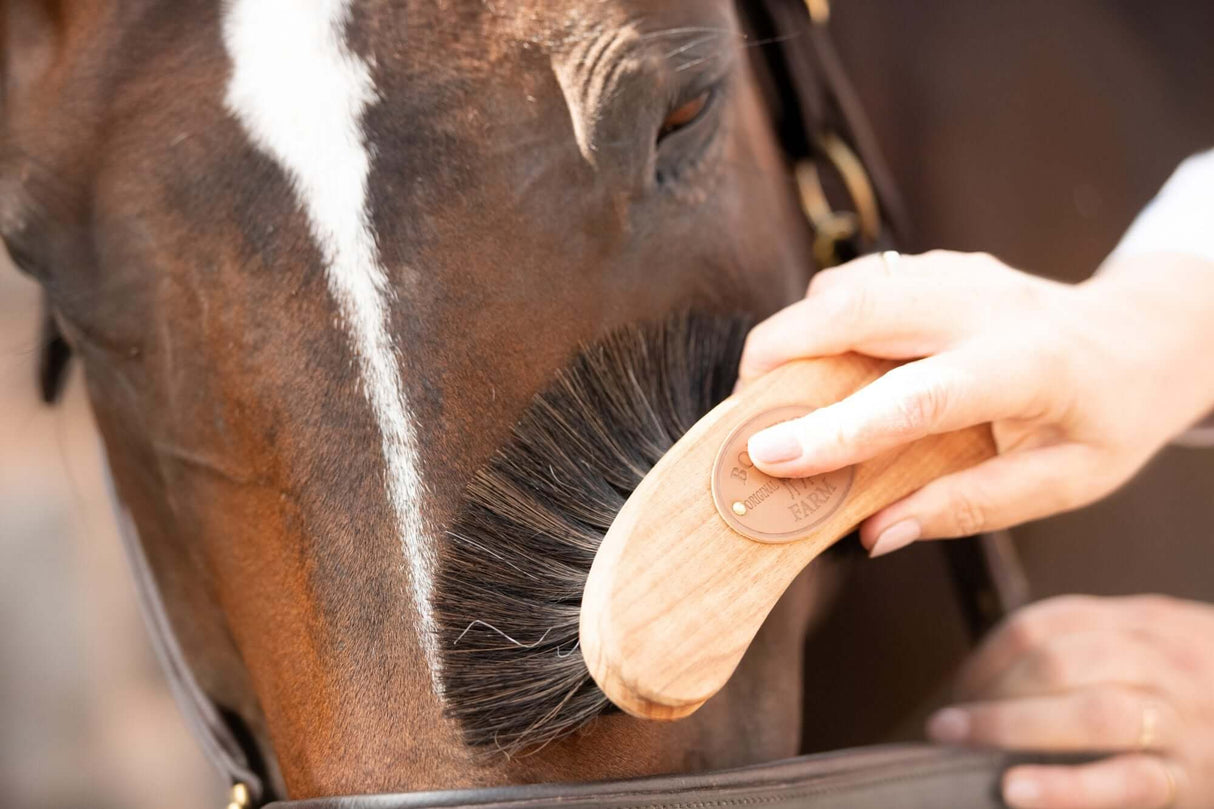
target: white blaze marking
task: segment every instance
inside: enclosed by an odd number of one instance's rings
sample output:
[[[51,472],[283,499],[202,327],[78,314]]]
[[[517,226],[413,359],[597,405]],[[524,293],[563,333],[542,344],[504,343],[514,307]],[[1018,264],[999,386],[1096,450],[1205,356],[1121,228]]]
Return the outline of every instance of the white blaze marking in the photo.
[[[308,217],[313,238],[323,254],[329,289],[337,302],[356,355],[363,385],[381,432],[389,499],[396,518],[409,571],[413,598],[420,622],[420,638],[437,690],[440,686],[434,617],[431,606],[434,554],[425,537],[419,512],[421,484],[415,461],[416,443],[389,329],[389,300],[393,294],[380,260],[366,204],[370,157],[361,126],[363,112],[378,99],[367,63],[346,48],[344,36],[349,0],[235,0],[228,4],[223,26],[225,44],[233,67],[224,101],[258,147],[278,162],[288,175]]]

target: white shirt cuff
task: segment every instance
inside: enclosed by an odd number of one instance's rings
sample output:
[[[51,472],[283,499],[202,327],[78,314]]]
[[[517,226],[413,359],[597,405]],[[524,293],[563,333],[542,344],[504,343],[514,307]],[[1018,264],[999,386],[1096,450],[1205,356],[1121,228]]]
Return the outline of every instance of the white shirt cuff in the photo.
[[[1176,170],[1157,195],[1140,213],[1113,252],[1114,257],[1156,252],[1179,252],[1197,256],[1214,262],[1214,150],[1189,157]]]

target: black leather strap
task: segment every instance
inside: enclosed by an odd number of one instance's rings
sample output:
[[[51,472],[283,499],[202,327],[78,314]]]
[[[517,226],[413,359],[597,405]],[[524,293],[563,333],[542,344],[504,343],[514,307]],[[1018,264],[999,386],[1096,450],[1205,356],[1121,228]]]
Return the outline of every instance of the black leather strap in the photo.
[[[118,496],[107,467],[105,475],[121,539],[135,585],[138,604],[152,645],[178,707],[207,758],[228,781],[230,785],[244,784],[253,806],[257,806],[265,794],[265,781],[261,773],[255,772],[234,731],[219,708],[202,689],[194,677],[178,642],[166,611],[132,518]]]
[[[431,807],[493,809],[716,809],[755,807],[778,809],[994,809],[1005,806],[998,797],[1001,773],[1013,763],[1048,759],[917,745],[901,745],[868,748],[804,757],[759,766],[700,774],[667,776],[587,784],[548,784],[475,790],[357,796],[271,803],[265,809],[427,809]]]

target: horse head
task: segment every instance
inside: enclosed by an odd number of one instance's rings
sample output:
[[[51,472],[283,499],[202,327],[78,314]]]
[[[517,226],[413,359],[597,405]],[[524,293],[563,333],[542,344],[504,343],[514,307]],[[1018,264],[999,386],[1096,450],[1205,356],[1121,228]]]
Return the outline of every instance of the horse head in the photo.
[[[470,577],[451,575],[454,524],[462,522],[467,486],[511,439],[536,396],[593,352],[609,365],[619,351],[645,354],[653,342],[723,337],[706,364],[736,361],[737,319],[762,317],[803,292],[811,266],[809,239],[750,38],[730,0],[391,3],[380,0],[144,0],[128,3],[7,0],[0,155],[0,233],[18,265],[42,283],[55,334],[81,362],[119,497],[130,511],[188,660],[208,694],[242,720],[295,796],[595,778],[732,765],[796,753],[799,730],[800,644],[807,620],[805,581],[776,610],[729,687],[698,714],[677,724],[649,724],[612,712],[544,745],[494,746],[453,686],[443,605],[459,601]],[[506,681],[477,697],[518,713],[515,726],[541,727],[528,702],[512,705]],[[493,569],[492,536],[485,578],[509,589],[511,570]],[[549,418],[560,420],[575,403],[549,396]],[[536,544],[531,579],[550,553]]]

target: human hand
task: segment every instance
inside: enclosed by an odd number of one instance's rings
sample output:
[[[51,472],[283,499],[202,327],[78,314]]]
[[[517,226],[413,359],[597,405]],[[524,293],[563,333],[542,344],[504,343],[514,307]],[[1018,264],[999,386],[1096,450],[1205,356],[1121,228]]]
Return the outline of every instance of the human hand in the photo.
[[[1112,262],[1089,281],[1073,287],[1016,271],[988,255],[937,251],[888,261],[874,255],[816,274],[805,298],[758,325],[750,334],[741,361],[739,386],[790,359],[854,352],[891,359],[913,359],[840,402],[754,435],[748,454],[762,472],[783,477],[815,475],[852,464],[926,435],[991,422],[999,455],[971,469],[939,479],[869,518],[861,527],[861,541],[876,556],[920,539],[961,536],[1000,528],[1089,504],[1124,483],[1168,440],[1200,418],[1214,403],[1214,263],[1177,254],[1138,256]]]
[[[1106,598],[1067,596],[1041,602],[1019,612],[992,634],[964,667],[957,685],[958,704],[935,713],[928,721],[928,735],[937,742],[1037,751],[1078,752],[1107,751],[1117,754],[1096,763],[1073,766],[1017,766],[1006,772],[1003,782],[1004,801],[1018,809],[1206,809],[1214,806],[1214,606],[1157,596]]]

